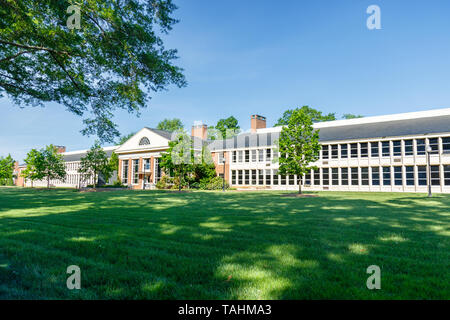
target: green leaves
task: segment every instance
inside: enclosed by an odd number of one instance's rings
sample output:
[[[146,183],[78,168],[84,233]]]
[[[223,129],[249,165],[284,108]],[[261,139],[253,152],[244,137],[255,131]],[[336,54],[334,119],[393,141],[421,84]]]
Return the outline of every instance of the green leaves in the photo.
[[[57,149],[54,145],[49,145],[44,148],[40,150],[32,149],[27,155],[25,162],[27,165],[26,169],[21,173],[24,178],[32,181],[41,180],[45,178],[47,181],[47,187],[51,186],[50,185],[50,180],[55,179],[64,180],[66,175],[65,166],[63,158],[63,155],[57,153]]]
[[[335,113],[331,113],[324,115],[323,116],[322,112],[308,106],[302,106],[304,107],[294,109],[294,110],[288,110],[284,112],[282,117],[278,119],[277,124],[276,122],[275,126],[280,126],[287,125],[291,116],[295,110],[302,110],[302,111],[310,117],[312,122],[319,122],[336,120]]]
[[[114,158],[110,163],[106,154],[106,153],[100,145],[100,144],[97,140],[84,157],[81,158],[80,166],[78,170],[82,175],[85,179],[94,178],[94,187],[97,183],[98,173],[103,173],[107,181],[111,176],[113,171],[117,169],[114,162],[119,160]]]
[[[172,118],[174,119],[165,119],[159,122],[157,126],[157,129],[162,130],[164,130],[172,132],[179,130],[181,130],[185,127],[184,126],[181,120],[177,118]]]
[[[15,162],[9,153],[7,157],[0,157],[0,185],[5,185],[9,183],[11,183],[13,176],[14,168],[14,164]]]
[[[156,26],[164,33],[168,32],[177,21],[170,16],[177,7],[169,0],[150,0],[146,1],[134,0],[86,0],[82,2],[44,0],[40,1],[22,0],[0,0],[0,96],[6,95],[15,103],[21,106],[42,105],[46,102],[56,102],[63,105],[71,112],[83,117],[85,127],[82,133],[86,135],[97,135],[101,141],[113,141],[119,134],[117,127],[112,120],[115,109],[124,109],[132,113],[138,114],[150,97],[151,92],[164,91],[171,83],[181,87],[187,85],[181,68],[172,65],[177,56],[177,51],[165,48],[162,40],[157,34]],[[81,9],[81,29],[67,29],[66,22],[69,16],[66,11],[70,4],[79,4]]]

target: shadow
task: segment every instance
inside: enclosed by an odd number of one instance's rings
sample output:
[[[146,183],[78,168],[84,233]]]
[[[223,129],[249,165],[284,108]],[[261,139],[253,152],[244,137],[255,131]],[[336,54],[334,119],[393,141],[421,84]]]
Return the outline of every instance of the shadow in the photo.
[[[448,279],[450,267],[450,195],[437,195],[430,199],[421,194],[320,192],[319,197],[303,198],[281,197],[282,192],[203,192],[177,193],[162,191],[117,191],[94,193],[80,193],[69,190],[53,190],[49,192],[27,189],[0,189],[0,298],[15,299],[278,299],[450,299]],[[82,290],[68,290],[66,268],[70,265],[79,265],[82,271]],[[367,290],[367,267],[375,264],[381,267],[382,290]]]

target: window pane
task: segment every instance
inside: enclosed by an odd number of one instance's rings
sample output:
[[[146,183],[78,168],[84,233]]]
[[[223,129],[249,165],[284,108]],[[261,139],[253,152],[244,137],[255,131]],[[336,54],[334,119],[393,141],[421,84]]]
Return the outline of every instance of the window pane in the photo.
[[[314,172],[314,185],[320,185],[320,169],[316,170]]]
[[[390,155],[390,146],[389,141],[383,141],[382,144],[382,156],[385,157],[389,157]]]
[[[271,185],[271,170],[266,170],[266,185]]]
[[[250,170],[245,170],[245,184],[248,185],[250,184]]]
[[[259,156],[259,162],[263,162],[264,160],[264,149],[260,149],[258,150]]]
[[[243,172],[242,170],[238,170],[238,184],[241,185],[242,185],[243,181]]]
[[[341,184],[344,185],[348,185],[348,168],[341,168]]]
[[[361,157],[368,157],[368,143],[360,143],[360,149]]]
[[[401,156],[401,141],[399,140],[395,141],[393,141],[393,155],[396,156]]]
[[[295,175],[289,175],[289,185],[295,185]]]
[[[409,156],[413,155],[413,140],[406,140],[404,141],[405,147],[405,156]]]
[[[322,148],[322,159],[329,159],[329,146],[327,145],[323,145]]]
[[[236,170],[232,170],[231,174],[232,172],[232,185],[235,185],[236,183]]]
[[[235,163],[236,163],[237,152],[235,151],[233,151],[232,156],[232,162]]]
[[[357,158],[358,156],[358,144],[356,143],[354,143],[350,145],[351,151],[351,158]]]
[[[403,184],[402,177],[402,167],[398,166],[396,167],[394,167],[394,184],[398,186],[401,186]]]
[[[238,162],[243,162],[243,151],[238,151]]]
[[[443,138],[442,139],[443,153],[450,153],[450,137],[445,137]]]
[[[286,185],[286,176],[285,175],[281,175],[280,178],[281,185]]]
[[[439,166],[431,166],[431,185],[439,186],[440,185],[440,181]]]
[[[371,157],[379,157],[379,146],[378,142],[373,142],[369,143],[371,144]]]
[[[264,171],[260,169],[259,171],[258,169],[258,183],[259,185],[263,185],[264,183]]]
[[[419,186],[426,186],[427,184],[427,170],[426,166],[418,166],[418,182]]]
[[[359,183],[359,175],[358,168],[351,168],[351,179],[352,185],[358,185]]]
[[[325,185],[325,186],[329,185],[329,168],[323,168],[322,171],[322,175],[323,185]]]
[[[247,164],[250,160],[250,152],[249,150],[245,150],[245,161]]]
[[[450,186],[450,165],[445,165],[444,168],[444,185],[449,186]]]
[[[339,185],[339,177],[338,168],[333,168],[331,169],[332,175],[332,185]]]
[[[383,167],[383,185],[388,186],[386,185],[391,185],[391,167]]]
[[[415,184],[414,173],[414,167],[412,166],[407,166],[406,165],[405,170],[406,185],[411,186],[413,186]]]
[[[425,155],[426,153],[426,144],[425,139],[418,139],[416,140],[417,148],[417,155]]]
[[[377,186],[381,185],[380,184],[380,178],[379,171],[379,167],[373,167],[371,168],[372,172],[372,185]]]
[[[361,184],[364,185],[369,185],[369,172],[368,167],[362,167],[361,170]]]
[[[257,170],[251,170],[252,172],[252,182],[251,180],[252,185],[256,185],[257,183]]]
[[[266,161],[269,162],[271,161],[271,149],[266,149]]]
[[[340,145],[341,149],[341,158],[348,158],[348,145],[346,144],[342,144]]]
[[[438,149],[438,138],[432,138],[430,139],[429,140],[429,144],[433,152],[434,151],[438,151],[439,147]]]
[[[253,159],[250,161],[255,162],[257,161],[257,150],[251,150],[252,158]]]
[[[279,183],[279,181],[278,170],[273,170],[273,185],[278,185]]]
[[[331,158],[333,159],[337,159],[338,157],[338,145],[331,145]]]

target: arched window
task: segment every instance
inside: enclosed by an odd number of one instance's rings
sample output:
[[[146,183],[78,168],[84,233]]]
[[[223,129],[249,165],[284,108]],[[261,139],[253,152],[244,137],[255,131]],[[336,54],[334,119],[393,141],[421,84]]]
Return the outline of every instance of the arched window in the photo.
[[[141,145],[149,145],[150,143],[149,139],[146,137],[144,137],[140,139],[139,144],[139,145],[143,146]]]

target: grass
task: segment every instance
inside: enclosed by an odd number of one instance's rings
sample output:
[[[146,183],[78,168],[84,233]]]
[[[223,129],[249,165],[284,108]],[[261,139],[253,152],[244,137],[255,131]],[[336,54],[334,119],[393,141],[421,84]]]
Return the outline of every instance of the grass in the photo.
[[[297,198],[281,197],[279,192],[207,192],[177,193],[161,191],[116,191],[96,193],[79,193],[72,190],[53,190],[10,188],[0,188],[0,298],[7,299],[383,299],[450,299],[450,195],[437,195],[430,199],[422,194],[366,193],[344,193],[322,192],[318,198]],[[374,264],[381,267],[381,290],[366,289],[367,267]],[[70,264],[81,267],[81,290],[68,290],[66,269]]]

